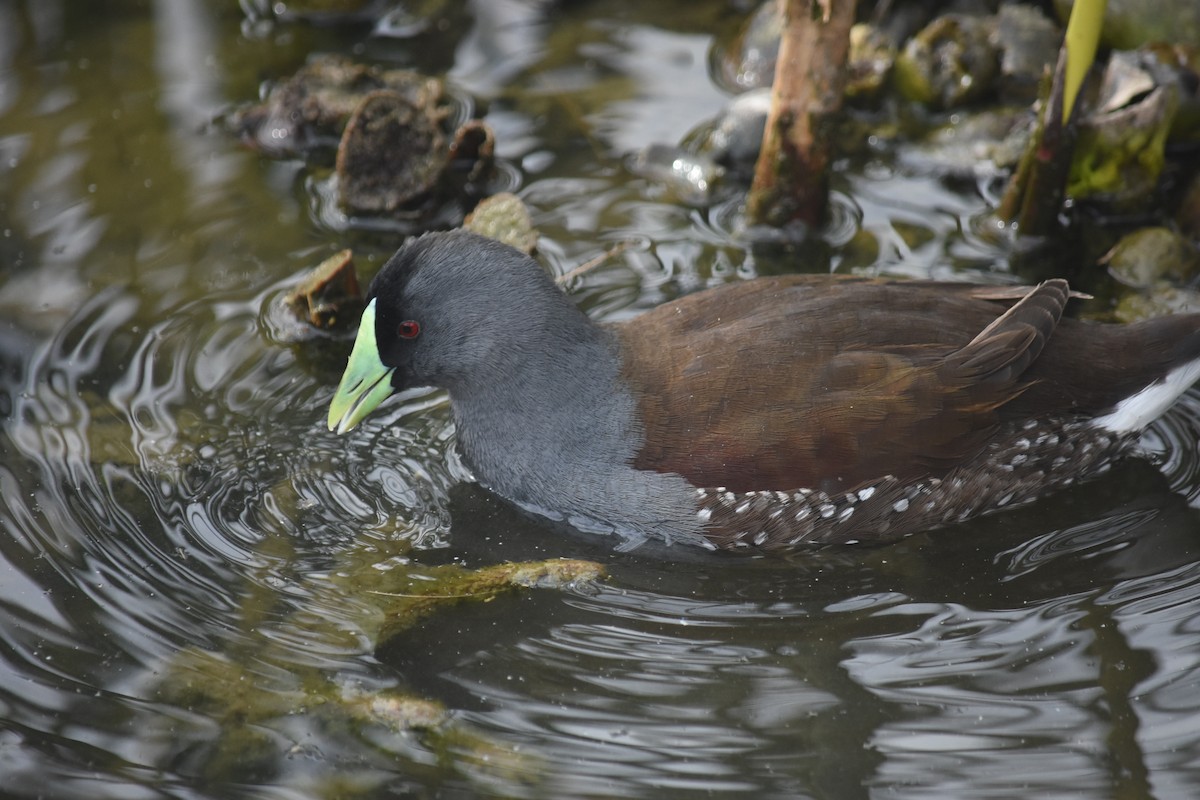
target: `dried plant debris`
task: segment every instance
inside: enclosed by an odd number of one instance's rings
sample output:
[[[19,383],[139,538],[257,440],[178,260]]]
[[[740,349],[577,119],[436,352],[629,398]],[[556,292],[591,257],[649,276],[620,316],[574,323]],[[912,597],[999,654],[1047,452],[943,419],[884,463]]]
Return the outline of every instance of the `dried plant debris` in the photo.
[[[478,181],[486,178],[486,173],[491,167],[495,154],[495,137],[490,127],[480,120],[473,119],[465,122],[455,130],[450,146],[448,157],[451,162],[460,162],[469,167],[466,179],[472,181]]]
[[[354,324],[364,306],[364,299],[352,257],[352,250],[346,249],[325,260],[310,272],[297,287],[286,295],[284,301],[297,317],[322,330],[329,330]]]
[[[247,144],[273,157],[312,157],[335,149],[338,206],[349,215],[419,216],[440,206],[442,200],[482,193],[479,188],[494,174],[494,137],[488,125],[475,118],[459,122],[467,113],[467,103],[457,103],[440,80],[407,70],[388,70],[335,56],[316,57],[292,77],[270,90],[263,102],[231,115],[230,126]]]
[[[433,190],[449,161],[448,144],[435,108],[413,102],[402,94],[387,89],[369,94],[358,106],[347,124],[338,148],[336,166],[338,178],[339,201],[344,209],[370,213],[394,212]]]
[[[353,331],[365,304],[362,290],[352,258],[352,250],[341,251],[326,259],[302,277],[294,288],[284,294],[275,296],[264,310],[263,320],[273,339],[281,343],[291,344],[332,336],[336,337]]]
[[[235,112],[228,120],[232,128],[249,146],[276,157],[305,155],[314,148],[335,148],[348,122],[356,109],[370,93],[387,90],[403,96],[413,105],[424,108],[434,108],[444,103],[444,86],[440,80],[410,70],[388,70],[355,62],[340,56],[324,55],[315,57],[292,77],[270,88],[262,102]]]

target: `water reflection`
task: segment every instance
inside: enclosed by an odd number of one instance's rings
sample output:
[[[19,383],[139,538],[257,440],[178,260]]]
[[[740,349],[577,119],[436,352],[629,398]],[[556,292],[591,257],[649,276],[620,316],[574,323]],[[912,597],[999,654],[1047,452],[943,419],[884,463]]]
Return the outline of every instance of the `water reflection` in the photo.
[[[261,162],[201,123],[211,110],[255,97],[258,81],[287,74],[312,50],[352,51],[362,27],[254,24],[210,4],[158,3],[154,15],[81,3],[0,3],[0,769],[6,795],[75,798],[401,795],[583,797],[1143,796],[1185,797],[1197,794],[1198,551],[1200,397],[1194,394],[1143,437],[1158,466],[1135,462],[1038,505],[882,548],[798,553],[788,559],[738,559],[651,545],[632,553],[525,515],[464,480],[443,398],[409,394],[348,438],[328,435],[323,421],[347,342],[284,343],[271,324],[272,303],[306,266],[349,244],[371,271],[396,243],[388,230],[353,232],[329,219],[300,164]],[[803,266],[989,278],[1003,248],[969,227],[981,200],[925,176],[875,169],[841,179],[838,221],[810,247],[750,247],[738,237],[738,204],[682,210],[621,168],[622,135],[673,128],[666,100],[691,103],[697,119],[722,101],[694,55],[725,12],[691,17],[670,6],[551,18],[534,5],[507,2],[458,17],[427,56],[396,35],[369,45],[384,58],[431,67],[457,59],[459,83],[491,100],[504,157],[543,234],[543,258],[561,273],[621,241],[633,244],[573,288],[592,314],[613,320],[699,286]],[[562,556],[603,561],[611,578],[594,586],[512,593],[436,611],[380,646],[386,595],[413,593],[447,569]],[[688,54],[663,78],[644,75],[664,47]],[[361,696],[387,700],[392,716],[362,714]],[[436,722],[413,724],[414,706]]]
[[[1146,773],[1159,750],[1140,733],[1158,718],[1157,743],[1176,751],[1200,746],[1175,720],[1193,712],[1187,689],[1195,679],[1196,512],[1173,487],[1195,486],[1195,457],[1173,455],[1177,442],[1195,441],[1200,399],[1193,395],[1146,438],[1163,469],[1136,462],[1045,503],[883,549],[798,554],[789,562],[727,558],[663,548],[616,554],[605,539],[560,531],[460,481],[445,406],[436,395],[414,395],[351,439],[326,436],[321,423],[338,363],[270,340],[262,321],[279,287],[252,294],[209,294],[147,325],[139,297],[118,286],[97,293],[25,361],[5,427],[6,460],[0,474],[4,521],[6,717],[54,743],[16,773],[38,782],[66,780],[103,753],[111,780],[134,781],[139,768],[168,769],[182,779],[299,785],[279,761],[305,742],[306,776],[343,773],[364,743],[357,733],[331,735],[296,676],[314,670],[341,684],[408,690],[449,703],[471,734],[537,755],[510,773],[418,769],[432,745],[405,736],[377,750],[428,784],[539,796],[657,796],[666,791],[778,797],[801,791],[854,797],[872,787],[907,786],[912,797],[1055,790],[1065,768],[1099,796],[1126,776]],[[608,562],[613,579],[591,591],[502,598],[488,605],[438,614],[374,655],[370,604],[333,577],[359,563],[486,563],[561,555]],[[163,694],[163,679],[183,668],[199,682],[213,679],[207,651],[229,675],[285,700],[246,733],[210,695]]]
[[[398,663],[440,676],[467,690],[461,701],[487,704],[472,717],[520,737],[546,740],[557,765],[555,791],[567,795],[598,793],[600,784],[639,796],[655,786],[683,786],[675,763],[702,761],[718,786],[735,793],[721,778],[756,763],[760,794],[785,797],[792,786],[835,786],[834,796],[856,796],[863,791],[823,764],[861,770],[870,786],[913,797],[1023,794],[1061,790],[1063,768],[1100,796],[1119,784],[1138,795],[1151,753],[1143,741],[1146,679],[1178,659],[1179,631],[1156,640],[1144,631],[1161,625],[1165,604],[1148,602],[1134,612],[1104,587],[1175,596],[1195,573],[1197,516],[1151,468],[1131,463],[1088,492],[1066,498],[1046,534],[1045,510],[1028,509],[845,561],[834,554],[813,554],[784,569],[774,562],[720,561],[680,566],[632,557],[612,566],[616,584],[569,603],[587,616],[565,620],[544,633],[511,634],[485,620],[459,620],[455,638],[478,646],[447,654],[419,632]],[[513,517],[508,523],[531,539],[530,523]],[[1183,661],[1194,665],[1195,637],[1190,638]],[[1175,605],[1167,625],[1192,614]],[[492,536],[503,519],[493,515],[486,524]],[[948,583],[944,570],[973,579]],[[470,537],[470,522],[454,530]],[[589,774],[580,764],[605,766]]]

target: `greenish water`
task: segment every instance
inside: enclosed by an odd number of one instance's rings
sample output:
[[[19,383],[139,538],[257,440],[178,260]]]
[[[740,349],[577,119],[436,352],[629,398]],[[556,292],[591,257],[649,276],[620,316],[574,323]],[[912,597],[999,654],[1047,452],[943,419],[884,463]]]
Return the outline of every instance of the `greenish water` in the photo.
[[[300,273],[346,245],[370,274],[400,241],[396,232],[360,229],[331,209],[323,173],[248,152],[210,123],[222,111],[257,97],[262,80],[290,75],[311,52],[345,53],[444,75],[485,106],[503,159],[542,234],[543,259],[562,273],[624,240],[636,244],[573,289],[593,315],[619,319],[697,286],[785,268],[1004,279],[1010,255],[971,224],[988,205],[978,191],[893,165],[888,153],[838,166],[835,222],[800,248],[751,247],[736,232],[736,202],[689,209],[623,167],[626,152],[652,141],[676,141],[727,101],[706,71],[709,48],[738,18],[726,3],[444,3],[446,24],[416,38],[373,36],[371,24],[274,23],[249,17],[237,4],[182,0],[0,3],[0,796],[21,798],[574,797],[1192,798],[1200,794],[1200,465],[1200,399],[1192,395],[1145,436],[1160,465],[1130,462],[1102,480],[1011,513],[879,548],[746,561],[659,547],[616,553],[610,540],[555,530],[462,483],[445,406],[428,394],[391,405],[348,438],[327,433],[323,418],[346,352],[346,342],[281,343],[268,310]],[[516,593],[440,610],[376,648],[377,613],[359,575],[490,564],[561,556],[601,561],[611,577],[597,585]],[[332,712],[332,689],[434,700],[448,716],[434,728],[382,724]]]

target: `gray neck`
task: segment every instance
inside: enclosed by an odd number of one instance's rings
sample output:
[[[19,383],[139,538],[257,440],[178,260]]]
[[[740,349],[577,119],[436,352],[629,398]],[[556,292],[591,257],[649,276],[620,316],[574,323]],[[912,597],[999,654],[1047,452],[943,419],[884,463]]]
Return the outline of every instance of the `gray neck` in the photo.
[[[562,518],[583,529],[604,528],[633,535],[638,531],[668,538],[690,538],[698,535],[694,490],[679,476],[634,470],[631,465],[643,440],[637,423],[635,400],[621,378],[615,337],[580,315],[569,336],[545,339],[545,331],[532,331],[530,337],[509,338],[503,348],[493,353],[487,369],[476,369],[449,385],[460,450],[481,483],[502,495],[546,515]],[[568,508],[571,514],[554,513]]]

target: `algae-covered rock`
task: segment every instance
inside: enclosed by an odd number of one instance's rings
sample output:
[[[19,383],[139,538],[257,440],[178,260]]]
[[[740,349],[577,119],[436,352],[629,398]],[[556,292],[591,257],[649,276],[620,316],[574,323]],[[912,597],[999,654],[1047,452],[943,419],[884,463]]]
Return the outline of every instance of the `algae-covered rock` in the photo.
[[[1125,286],[1137,289],[1148,289],[1164,283],[1182,284],[1194,279],[1200,267],[1200,252],[1193,243],[1171,229],[1163,227],[1151,227],[1138,230],[1123,237],[1101,260],[1112,277]]]
[[[284,756],[303,751],[277,732],[299,722],[309,730],[358,737],[374,749],[380,747],[379,733],[399,734],[418,745],[443,770],[470,776],[473,772],[490,780],[531,779],[531,757],[514,751],[455,719],[444,704],[395,688],[370,688],[342,680],[338,675],[292,664],[285,670],[269,663],[283,654],[272,653],[266,639],[264,649],[240,659],[195,648],[182,650],[159,670],[159,681],[152,691],[156,699],[210,719],[214,727],[204,742],[189,748],[189,768],[209,781],[234,781],[257,768],[268,769]],[[325,777],[341,788],[328,793],[305,793],[310,797],[346,797],[342,781],[354,774],[335,769]],[[159,736],[170,737],[169,729]]]
[[[845,89],[847,97],[860,100],[875,96],[886,86],[896,59],[896,48],[884,32],[873,26],[862,23],[852,26],[850,37],[850,46],[847,62],[847,77]]]
[[[444,725],[450,717],[443,703],[392,691],[381,691],[371,692],[352,687],[345,687],[336,697],[338,706],[351,717],[361,722],[382,725],[394,731],[435,730]]]
[[[538,233],[534,228],[527,206],[515,195],[510,193],[501,193],[484,199],[465,220],[463,227],[476,233],[505,243],[527,254],[532,254],[537,247]]]
[[[1175,314],[1200,312],[1200,292],[1192,289],[1163,285],[1144,293],[1128,293],[1120,299],[1114,311],[1114,315],[1117,320],[1124,323],[1134,322],[1150,318]]]
[[[1058,56],[1061,33],[1052,21],[1035,8],[1022,4],[1003,4],[994,16],[976,16],[950,13],[937,17],[907,42],[897,59],[894,72],[896,86],[903,97],[934,108],[952,108],[968,104],[996,91],[1009,102],[1030,102],[1035,98],[1039,81]]]
[[[989,90],[999,71],[1000,52],[993,37],[994,23],[992,19],[958,14],[946,14],[934,20],[907,43],[896,59],[894,74],[898,89],[904,98],[937,108],[948,108],[962,105],[980,97]]]
[[[194,647],[178,652],[152,673],[154,684],[145,693],[212,723],[203,742],[189,746],[189,770],[211,781],[236,780],[249,769],[268,768],[299,746],[278,732],[303,730],[314,748],[321,736],[352,736],[364,740],[372,753],[391,735],[409,752],[414,743],[438,769],[470,778],[525,783],[537,777],[529,756],[516,752],[457,719],[440,701],[419,697],[384,679],[364,682],[361,658],[370,654],[389,636],[395,636],[434,612],[462,602],[492,600],[501,593],[527,589],[567,589],[603,578],[603,566],[569,559],[499,564],[474,570],[453,564],[423,567],[408,560],[409,543],[387,540],[351,548],[326,575],[313,576],[304,608],[281,617],[249,600],[243,612],[244,634],[228,651],[216,652]],[[343,781],[354,773],[332,771],[329,797],[345,797]],[[335,619],[321,603],[336,603]],[[169,728],[158,734],[165,740],[174,734]],[[260,598],[274,595],[251,591]]]
[[[1152,317],[1200,310],[1200,295],[1193,287],[1200,272],[1200,251],[1193,242],[1175,231],[1164,227],[1150,227],[1135,231],[1123,237],[1100,260],[1114,279],[1123,287],[1113,315],[1120,321],[1129,322]]]
[[[592,562],[569,559],[553,559],[548,561],[508,563],[468,570],[456,565],[446,565],[388,574],[386,581],[374,582],[379,588],[373,591],[373,601],[383,613],[383,620],[377,638],[378,643],[382,644],[416,624],[436,610],[463,602],[487,602],[501,594],[519,588],[562,589],[594,583],[604,578],[606,570],[600,565]],[[356,588],[359,592],[366,588],[356,581]]]
[[[1179,102],[1179,87],[1169,82],[1165,83],[1156,78],[1154,72],[1142,62],[1146,54],[1114,53],[1109,61],[1092,111],[1079,123],[1079,134],[1068,182],[1068,193],[1075,199],[1099,195],[1112,202],[1134,203],[1147,196],[1156,184],[1165,164],[1165,148]]]

